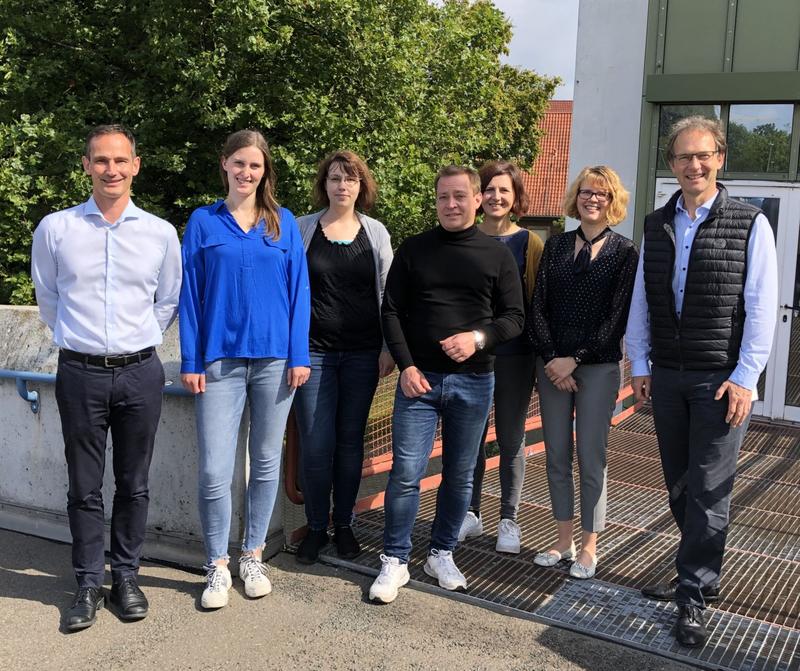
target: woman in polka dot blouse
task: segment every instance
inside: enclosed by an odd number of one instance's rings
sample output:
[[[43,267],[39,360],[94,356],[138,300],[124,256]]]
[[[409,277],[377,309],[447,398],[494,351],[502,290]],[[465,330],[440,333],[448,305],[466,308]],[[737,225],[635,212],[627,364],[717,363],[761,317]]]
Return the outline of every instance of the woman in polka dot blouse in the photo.
[[[556,543],[533,559],[538,566],[552,566],[563,560],[571,560],[570,575],[583,579],[594,577],[597,561],[597,536],[605,527],[606,499],[606,456],[608,433],[620,382],[621,341],[627,320],[638,257],[634,243],[610,229],[625,218],[628,194],[615,171],[605,166],[585,167],[567,190],[564,201],[564,214],[580,220],[580,228],[551,237],[545,244],[528,319],[528,332],[538,355],[536,368],[546,453],[546,466],[551,503],[558,533]],[[581,546],[578,555],[573,541],[574,491],[572,471],[573,451],[577,452],[580,478]],[[575,418],[575,438],[573,442],[573,411]]]

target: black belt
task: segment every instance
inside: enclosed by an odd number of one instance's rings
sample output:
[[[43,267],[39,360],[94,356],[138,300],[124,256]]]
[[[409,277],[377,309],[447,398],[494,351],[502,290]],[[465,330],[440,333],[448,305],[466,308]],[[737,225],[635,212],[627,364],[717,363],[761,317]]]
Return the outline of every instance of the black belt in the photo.
[[[60,356],[67,360],[79,361],[83,363],[106,368],[113,368],[125,366],[134,363],[138,363],[147,359],[155,353],[155,347],[149,347],[134,353],[115,355],[90,355],[66,349],[60,349]]]

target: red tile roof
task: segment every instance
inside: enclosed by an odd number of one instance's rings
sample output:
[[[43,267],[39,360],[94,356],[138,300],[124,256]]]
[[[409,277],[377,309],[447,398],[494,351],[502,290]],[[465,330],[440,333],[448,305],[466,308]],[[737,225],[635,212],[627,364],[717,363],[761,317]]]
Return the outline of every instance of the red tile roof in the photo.
[[[544,134],[540,143],[540,150],[530,173],[524,173],[525,188],[530,197],[530,204],[525,216],[545,217],[550,216],[557,217],[561,215],[561,202],[567,185],[572,113],[572,101],[552,101],[541,123]]]

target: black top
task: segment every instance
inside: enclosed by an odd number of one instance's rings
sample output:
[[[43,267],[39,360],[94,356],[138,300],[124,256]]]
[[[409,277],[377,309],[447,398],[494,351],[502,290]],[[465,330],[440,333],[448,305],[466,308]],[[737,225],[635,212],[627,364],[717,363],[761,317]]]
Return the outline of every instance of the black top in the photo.
[[[518,267],[521,285],[523,289],[523,297],[525,292],[524,277],[528,245],[530,237],[527,229],[522,229],[512,234],[501,236],[490,236],[494,239],[506,245],[512,253]],[[495,356],[522,354],[530,354],[533,350],[526,332],[504,343],[499,344],[494,351]]]
[[[307,258],[311,292],[310,349],[316,351],[351,351],[381,348],[380,316],[376,298],[375,267],[372,248],[362,226],[352,242],[346,244],[328,241],[318,223],[308,247]]]
[[[622,359],[621,340],[626,326],[638,260],[638,252],[631,240],[613,232],[609,233],[602,247],[585,272],[578,274],[574,272],[574,256],[576,233],[572,231],[551,237],[545,244],[528,319],[527,330],[536,350],[546,362],[558,357],[573,356],[581,364],[618,362]]]
[[[462,231],[450,232],[438,227],[407,239],[400,246],[388,274],[383,301],[384,338],[400,370],[413,365],[425,371],[444,373],[492,372],[493,358],[490,352],[499,343],[511,339],[520,333],[524,322],[523,294],[518,271],[512,254],[505,246],[482,233],[474,226]],[[454,334],[476,330],[485,331],[486,347],[462,363],[456,363],[443,352],[440,341]]]

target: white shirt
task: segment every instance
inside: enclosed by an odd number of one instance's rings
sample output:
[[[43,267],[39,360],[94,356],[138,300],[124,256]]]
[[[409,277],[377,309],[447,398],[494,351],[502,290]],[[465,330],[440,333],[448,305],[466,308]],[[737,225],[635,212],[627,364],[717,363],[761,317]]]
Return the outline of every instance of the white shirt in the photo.
[[[746,314],[738,362],[729,379],[736,384],[755,391],[759,376],[766,366],[772,345],[778,306],[778,284],[777,259],[774,237],[768,221],[763,214],[759,214],[754,221],[747,249],[747,272],[743,293]],[[625,338],[627,355],[631,362],[631,376],[650,376],[650,338],[649,317],[644,282],[643,264],[645,252],[643,239],[642,243]],[[674,221],[676,250],[672,281],[676,312],[679,318],[682,307],[689,259],[694,238],[699,227],[706,219],[717,194],[697,208],[694,220],[685,208],[682,195],[678,198]]]
[[[131,353],[162,343],[162,334],[175,318],[181,283],[181,265],[180,246],[175,228],[167,222],[138,208],[130,201],[116,223],[111,224],[105,220],[92,197],[85,203],[46,216],[34,231],[32,251],[32,274],[41,318],[52,330],[55,344],[59,347],[94,355]]]

